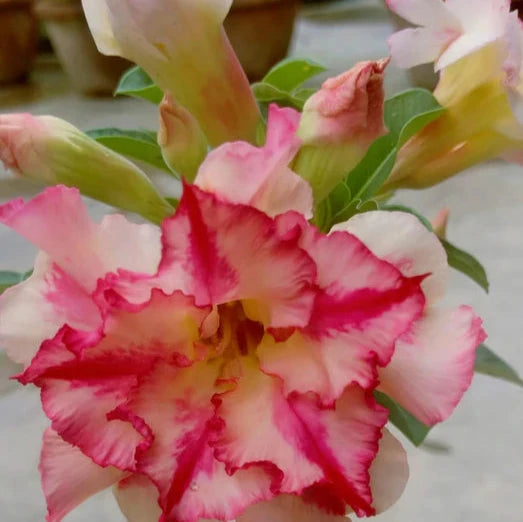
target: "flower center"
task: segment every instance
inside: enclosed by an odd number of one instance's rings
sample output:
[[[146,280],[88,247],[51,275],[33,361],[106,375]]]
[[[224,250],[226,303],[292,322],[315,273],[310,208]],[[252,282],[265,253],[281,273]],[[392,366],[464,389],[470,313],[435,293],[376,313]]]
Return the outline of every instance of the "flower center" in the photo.
[[[216,350],[218,355],[229,360],[255,353],[256,349],[264,336],[265,330],[262,324],[247,318],[241,302],[234,302],[218,306],[216,311],[219,323],[214,334],[209,337],[208,341]]]

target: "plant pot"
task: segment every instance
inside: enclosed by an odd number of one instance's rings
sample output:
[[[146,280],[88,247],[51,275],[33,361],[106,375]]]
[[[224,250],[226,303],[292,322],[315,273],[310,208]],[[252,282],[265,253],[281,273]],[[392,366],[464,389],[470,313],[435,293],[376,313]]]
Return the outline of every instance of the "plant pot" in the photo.
[[[38,25],[33,12],[33,0],[0,0],[0,84],[7,84],[23,80],[27,77],[36,55],[38,36]]]
[[[37,0],[35,10],[38,17],[44,24],[54,50],[65,72],[76,89],[85,94],[94,95],[112,95],[122,73],[131,65],[128,61],[118,57],[111,57],[105,56],[98,52],[84,16],[80,0]]]
[[[299,0],[235,0],[231,11],[225,21],[225,29],[243,67],[251,81],[260,80],[271,67],[284,58],[287,54],[292,37],[297,10],[299,4]]]

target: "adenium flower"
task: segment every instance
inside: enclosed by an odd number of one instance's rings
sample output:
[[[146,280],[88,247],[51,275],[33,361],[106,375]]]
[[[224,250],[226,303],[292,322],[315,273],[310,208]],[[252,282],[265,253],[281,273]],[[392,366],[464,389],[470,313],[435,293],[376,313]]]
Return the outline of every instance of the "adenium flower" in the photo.
[[[208,143],[197,121],[189,111],[175,101],[170,93],[166,93],[160,105],[159,112],[160,116],[159,121],[158,143],[161,148],[163,157],[167,165],[175,172],[189,181],[193,181],[201,164],[204,160],[208,151]]]
[[[254,142],[260,115],[247,79],[223,29],[222,25],[233,0],[81,0],[92,34],[101,53],[122,56],[142,66],[163,90],[172,93],[176,101],[195,116],[211,145],[238,139]]]
[[[0,297],[0,342],[25,368],[17,380],[41,387],[42,405],[52,424],[44,437],[40,468],[49,511],[47,522],[57,522],[89,496],[113,485],[118,503],[129,522],[195,522],[200,519],[293,522],[297,520],[341,522],[347,510],[362,517],[388,508],[402,492],[408,473],[403,449],[384,428],[389,412],[375,402],[372,392],[380,384],[390,395],[430,424],[448,416],[470,381],[474,347],[482,338],[480,322],[468,308],[445,312],[425,308],[442,294],[447,265],[434,236],[397,214],[367,213],[350,221],[345,230],[322,235],[298,212],[290,211],[271,217],[251,206],[231,201],[187,184],[175,216],[164,220],[161,231],[152,225],[131,225],[119,216],[109,216],[99,226],[89,220],[77,190],[54,186],[28,203],[18,199],[0,208],[0,221],[42,248],[34,275]]]
[[[292,165],[293,169],[311,184],[316,202],[321,201],[350,171],[363,158],[372,142],[386,132],[383,119],[384,91],[383,86],[384,72],[389,60],[385,59],[377,61],[359,62],[350,70],[336,77],[328,79],[319,91],[306,101],[297,134],[304,144]]]
[[[119,208],[135,212],[158,224],[175,210],[159,195],[149,179],[140,169],[127,159],[99,144],[68,122],[52,116],[33,116],[29,114],[1,114],[0,119],[0,160],[6,168],[18,175],[50,185],[61,184],[78,187],[84,195],[94,198]]]

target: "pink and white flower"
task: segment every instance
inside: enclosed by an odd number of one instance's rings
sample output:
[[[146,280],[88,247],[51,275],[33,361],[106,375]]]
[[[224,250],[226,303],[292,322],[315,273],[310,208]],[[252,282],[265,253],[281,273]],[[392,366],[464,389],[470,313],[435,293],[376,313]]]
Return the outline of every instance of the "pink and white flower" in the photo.
[[[403,449],[384,428],[389,412],[374,401],[373,391],[379,386],[428,423],[447,417],[470,381],[472,352],[481,338],[480,322],[467,307],[446,313],[425,308],[442,293],[447,269],[444,257],[435,247],[435,237],[395,214],[369,213],[350,221],[347,229],[321,235],[299,212],[287,211],[274,217],[242,202],[235,202],[187,184],[177,212],[162,224],[161,239],[156,227],[130,225],[119,217],[109,217],[100,226],[90,222],[76,190],[56,186],[26,204],[21,199],[0,208],[0,220],[42,248],[41,264],[30,279],[0,296],[0,340],[25,367],[17,380],[40,387],[43,407],[52,424],[44,437],[40,468],[48,506],[48,522],[57,522],[89,496],[112,485],[120,507],[130,522],[229,520],[237,518],[240,522],[313,520],[340,522],[348,511],[362,517],[387,509],[401,493],[409,474]],[[280,144],[276,125],[265,146]],[[273,117],[292,116],[273,110]],[[35,328],[27,329],[28,315]],[[264,149],[251,151],[266,157]]]
[[[105,240],[109,224],[98,226],[89,221],[74,189],[52,188],[28,204],[18,201],[1,208],[1,220],[41,246],[53,272],[39,271],[22,285],[7,292],[0,303],[14,318],[17,311],[9,302],[26,298],[23,310],[26,325],[28,312],[40,328],[10,333],[11,353],[27,365],[18,380],[41,387],[43,407],[53,426],[44,438],[41,468],[51,522],[58,521],[88,495],[115,483],[122,510],[133,520],[133,509],[163,514],[165,519],[192,522],[204,517],[230,521],[254,503],[292,494],[287,520],[301,503],[309,509],[341,514],[347,505],[359,515],[375,513],[369,475],[379,476],[381,465],[373,466],[387,412],[371,396],[377,380],[377,366],[390,362],[396,341],[422,312],[424,301],[418,277],[405,277],[392,265],[375,257],[357,238],[345,232],[321,237],[299,214],[290,212],[273,219],[250,206],[228,203],[195,187],[186,186],[177,214],[163,223],[162,246],[151,229],[128,225],[124,246],[115,253]],[[317,353],[317,362],[278,357],[294,350]],[[69,222],[56,223],[66,205],[77,212]],[[148,507],[142,508],[136,498],[146,499]],[[398,460],[399,470],[406,468],[404,459]],[[54,273],[63,277],[56,287]],[[24,339],[24,351],[19,353],[20,339]]]

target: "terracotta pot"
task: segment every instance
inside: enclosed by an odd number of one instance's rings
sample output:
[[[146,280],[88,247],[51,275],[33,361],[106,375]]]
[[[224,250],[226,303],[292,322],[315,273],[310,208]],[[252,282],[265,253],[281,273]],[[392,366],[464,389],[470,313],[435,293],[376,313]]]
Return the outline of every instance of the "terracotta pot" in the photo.
[[[83,93],[91,95],[111,95],[124,71],[131,66],[129,62],[117,57],[108,57],[99,53],[89,30],[83,12],[80,0],[37,0],[35,10],[39,19],[43,21],[54,50],[64,70],[75,88]]]
[[[233,46],[247,74],[252,81],[261,79],[269,69],[287,55],[293,31],[299,0],[235,0],[232,9],[227,18],[224,25]]]
[[[6,84],[16,82],[25,79],[32,66],[36,53],[38,37],[38,25],[33,12],[33,0],[0,0],[0,84]]]

